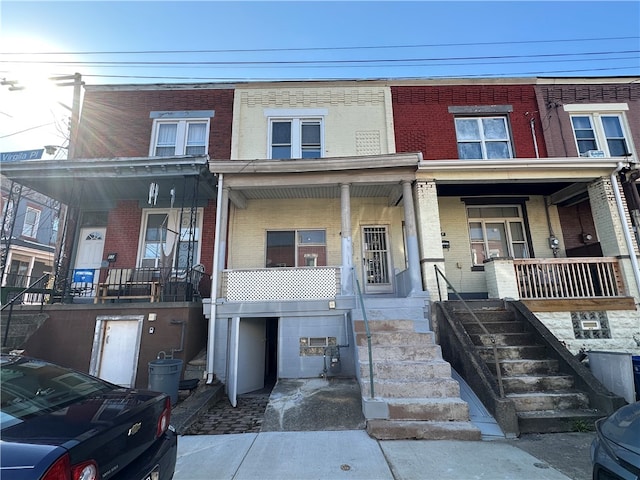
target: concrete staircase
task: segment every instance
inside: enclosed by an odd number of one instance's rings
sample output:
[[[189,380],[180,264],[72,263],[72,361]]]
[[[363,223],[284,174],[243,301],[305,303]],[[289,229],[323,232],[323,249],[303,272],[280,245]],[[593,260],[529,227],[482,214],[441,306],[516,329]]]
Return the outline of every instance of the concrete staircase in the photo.
[[[476,350],[491,372],[496,376],[496,368],[491,340],[491,335],[495,337],[500,370],[506,397],[514,401],[520,433],[543,433],[572,431],[593,427],[593,422],[604,414],[590,407],[588,394],[575,388],[575,377],[561,373],[558,361],[547,355],[547,347],[538,341],[532,332],[527,330],[526,320],[516,318],[516,313],[499,306],[488,306],[472,307],[474,313],[490,334],[486,334],[467,311],[461,308],[453,311],[476,346]]]
[[[460,385],[452,378],[450,365],[442,359],[440,348],[435,342],[434,334],[427,329],[424,299],[365,299],[371,335],[374,398],[371,398],[370,366],[365,325],[360,312],[354,312],[354,329],[359,361],[359,378],[368,433],[376,439],[436,439],[481,440],[481,431],[470,422],[468,405],[460,397]]]

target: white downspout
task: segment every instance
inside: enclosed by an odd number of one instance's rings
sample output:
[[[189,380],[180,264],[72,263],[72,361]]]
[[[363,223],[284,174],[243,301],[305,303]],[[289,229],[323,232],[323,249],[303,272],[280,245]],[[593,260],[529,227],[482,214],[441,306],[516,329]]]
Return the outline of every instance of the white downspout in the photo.
[[[626,220],[626,216],[620,195],[619,188],[619,184],[617,178],[617,174],[623,169],[624,165],[622,162],[618,162],[617,167],[612,173],[610,177],[618,211],[621,221],[623,231],[633,270],[634,277],[636,284],[638,295],[640,295],[640,271],[631,235]]]
[[[214,242],[214,253],[211,284],[211,306],[208,329],[207,354],[207,369],[206,367],[207,377],[206,384],[211,384],[214,380],[214,353],[216,309],[218,291],[218,287],[220,262],[219,255],[221,239],[220,240],[221,224],[222,220],[226,221],[226,215],[223,220],[222,212],[223,174],[219,173],[218,176],[215,237]]]

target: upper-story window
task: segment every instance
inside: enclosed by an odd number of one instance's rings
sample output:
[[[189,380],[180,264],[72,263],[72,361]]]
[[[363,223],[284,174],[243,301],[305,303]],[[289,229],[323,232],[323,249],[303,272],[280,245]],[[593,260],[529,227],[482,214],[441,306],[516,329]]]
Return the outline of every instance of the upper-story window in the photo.
[[[578,154],[585,157],[591,151],[601,152],[607,157],[623,156],[631,153],[630,138],[624,113],[628,108],[626,104],[577,104],[564,106],[565,111],[569,112]]]
[[[264,113],[268,120],[268,137],[269,159],[322,158],[324,149],[324,119],[326,111],[321,109],[283,110],[267,109]]]
[[[458,146],[459,159],[499,159],[512,158],[512,152],[510,136],[506,117],[500,116],[494,117],[476,117],[456,118],[455,123]]]
[[[208,148],[210,124],[210,119],[213,115],[214,111],[169,111],[167,112],[151,112],[150,117],[154,119],[150,150],[150,156],[204,155],[208,153]]]
[[[34,238],[38,235],[37,234],[41,213],[40,210],[31,207],[27,207],[25,213],[22,231],[22,235],[27,237]]]

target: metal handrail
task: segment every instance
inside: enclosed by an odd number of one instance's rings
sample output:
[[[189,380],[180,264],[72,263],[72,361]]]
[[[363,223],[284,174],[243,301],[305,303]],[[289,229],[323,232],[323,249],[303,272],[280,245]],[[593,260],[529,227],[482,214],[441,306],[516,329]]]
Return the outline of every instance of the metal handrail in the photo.
[[[373,364],[372,351],[371,334],[367,317],[364,303],[363,298],[361,291],[360,283],[356,277],[354,272],[353,276],[357,289],[357,295],[361,306],[367,339],[368,349],[369,367],[370,389],[370,395],[371,399],[375,399],[374,384]]]
[[[444,274],[438,267],[437,265],[434,265],[436,273],[436,279],[440,302],[442,298],[440,291],[440,287],[439,276],[441,276],[449,287],[463,304],[463,305],[471,315],[474,320],[480,327],[484,334],[488,336],[491,342],[493,352],[500,397],[504,398],[505,396],[502,378],[497,351],[497,348],[495,335],[489,332],[468,305],[449,281]]]
[[[4,305],[0,307],[0,311],[4,311],[8,307],[10,307],[9,314],[6,319],[5,329],[3,339],[2,346],[6,347],[9,331],[12,316],[13,306],[15,302],[19,299],[26,293],[30,292],[38,283],[42,281],[46,278],[50,277],[51,273],[45,273],[30,285],[25,288]],[[43,306],[44,300],[44,294],[41,301],[41,311]]]

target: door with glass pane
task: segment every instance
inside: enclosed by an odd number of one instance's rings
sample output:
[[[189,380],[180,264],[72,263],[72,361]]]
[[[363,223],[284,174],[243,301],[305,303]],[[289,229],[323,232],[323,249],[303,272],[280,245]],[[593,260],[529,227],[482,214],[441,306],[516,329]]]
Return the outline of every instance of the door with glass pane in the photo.
[[[368,294],[381,293],[393,293],[392,269],[388,237],[388,231],[386,226],[362,226],[363,274],[364,292]]]

